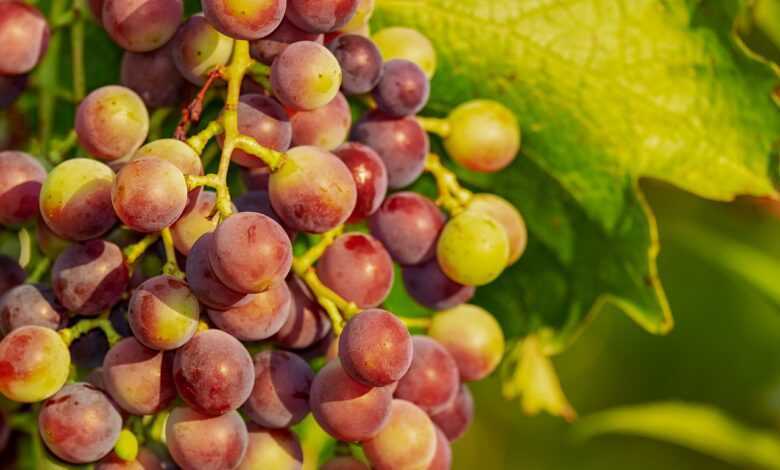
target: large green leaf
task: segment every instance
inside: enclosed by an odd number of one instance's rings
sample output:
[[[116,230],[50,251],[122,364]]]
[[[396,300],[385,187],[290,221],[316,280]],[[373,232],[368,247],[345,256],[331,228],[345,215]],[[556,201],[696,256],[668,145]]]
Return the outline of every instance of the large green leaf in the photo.
[[[592,311],[605,302],[614,302],[648,331],[662,333],[670,330],[672,319],[656,272],[657,234],[654,219],[638,188],[640,177],[660,178],[703,197],[728,201],[739,194],[771,195],[777,168],[772,146],[780,134],[780,112],[770,96],[778,75],[768,65],[753,58],[734,38],[731,28],[741,3],[736,1],[630,0],[379,0],[373,26],[406,25],[420,30],[434,41],[440,60],[427,113],[443,115],[456,104],[480,96],[502,101],[516,112],[524,133],[523,153],[508,170],[494,175],[459,174],[470,186],[504,195],[523,211],[532,236],[527,254],[496,283],[480,290],[476,301],[490,307],[513,335],[522,335],[543,326],[574,333]]]

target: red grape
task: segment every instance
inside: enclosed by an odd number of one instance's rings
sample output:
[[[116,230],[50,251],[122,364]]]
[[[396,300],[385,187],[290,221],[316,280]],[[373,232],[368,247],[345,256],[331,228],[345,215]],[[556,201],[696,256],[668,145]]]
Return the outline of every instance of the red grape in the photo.
[[[209,309],[208,313],[209,317],[218,328],[243,341],[258,341],[266,339],[277,333],[288,319],[292,305],[292,299],[289,289],[284,281],[279,281],[271,286],[268,290],[257,294],[249,294],[249,300],[242,299],[237,306],[223,310]]]
[[[301,470],[303,466],[303,452],[297,436],[289,430],[266,430],[250,423],[249,428],[249,446],[245,456],[238,470],[255,470],[259,469],[278,470]]]
[[[206,233],[193,245],[186,262],[186,277],[192,291],[199,301],[211,308],[219,309],[236,308],[243,299],[246,303],[251,299],[246,294],[234,291],[223,284],[212,270],[209,259],[209,255],[213,242],[213,233]]]
[[[356,205],[349,219],[351,223],[359,222],[377,211],[385,198],[388,187],[388,179],[387,170],[381,158],[370,148],[362,144],[349,142],[337,148],[334,152],[345,164],[351,172],[356,185],[357,193],[357,200]]]
[[[452,452],[450,443],[445,435],[440,428],[436,427],[436,450],[433,459],[426,469],[427,470],[448,470],[451,468],[452,456]]]
[[[182,255],[188,255],[196,241],[200,239],[203,235],[214,231],[216,227],[214,222],[211,219],[214,215],[216,204],[216,193],[203,190],[198,196],[197,200],[187,208],[180,218],[171,226],[171,233],[175,247]]]
[[[160,48],[173,37],[182,19],[183,9],[183,0],[104,0],[101,19],[103,26],[111,38],[122,48],[134,52],[147,52]]]
[[[132,90],[123,86],[111,85],[92,91],[81,103],[77,109],[75,127],[81,146],[91,155],[104,161],[115,161],[132,155],[146,140],[149,129],[149,116],[144,101]]]
[[[461,385],[455,399],[444,408],[436,413],[431,415],[432,420],[444,433],[450,441],[454,441],[461,437],[467,430],[473,420],[474,414],[474,405],[472,396],[470,391],[466,385]]]
[[[242,212],[256,212],[271,218],[286,230],[291,240],[295,239],[296,232],[285,227],[283,222],[273,208],[267,188],[260,190],[251,190],[241,196],[234,201],[237,208]]]
[[[420,265],[412,266],[404,266],[402,271],[403,281],[408,294],[416,301],[425,307],[435,310],[443,310],[455,307],[469,301],[474,296],[476,289],[472,286],[465,286],[452,281],[446,276],[438,265],[438,261],[434,259]]]
[[[265,37],[273,32],[279,25],[284,17],[286,0],[269,0],[248,2],[244,0],[202,0],[201,4],[206,18],[222,33],[236,39],[253,40]]]
[[[336,31],[349,22],[355,14],[358,4],[358,0],[288,0],[287,11],[287,17],[300,28],[306,31],[324,33]]]
[[[313,110],[324,106],[333,100],[338,92],[341,85],[341,69],[338,62],[329,50],[316,42],[308,41],[302,41],[291,44],[281,52],[273,62],[271,73],[271,83],[274,94],[286,107],[301,110]]]
[[[432,461],[436,452],[437,440],[435,427],[428,416],[420,409],[412,403],[402,400],[393,400],[390,415],[387,423],[377,435],[371,439],[363,442],[363,448],[373,468],[377,470],[407,470],[426,468]]]
[[[273,429],[286,428],[299,423],[309,412],[309,394],[314,375],[308,364],[298,356],[286,351],[263,351],[255,356],[254,362],[255,372],[255,378],[253,390],[249,398],[243,406],[242,410],[252,421],[263,427]]]
[[[50,29],[45,18],[37,8],[22,1],[7,0],[0,3],[0,42],[3,46],[3,52],[0,56],[0,75],[16,75],[28,73],[37,65],[47,50],[50,36]]]
[[[332,327],[321,306],[314,299],[308,288],[301,279],[296,276],[291,276],[287,282],[292,298],[292,303],[289,317],[281,329],[274,337],[275,342],[282,347],[292,349],[305,349],[326,337]]]
[[[352,122],[351,110],[345,96],[339,92],[332,101],[324,106],[310,111],[291,111],[290,116],[292,127],[292,145],[297,146],[309,145],[318,147],[325,150],[331,151],[335,149],[346,141]]]
[[[412,363],[407,373],[399,382],[395,394],[397,398],[410,401],[429,413],[435,413],[445,408],[455,397],[458,391],[459,382],[459,373],[456,363],[450,354],[441,344],[430,338],[422,336],[413,336],[413,358]]]
[[[0,152],[0,225],[14,225],[26,222],[35,217],[39,213],[38,203],[42,185],[47,176],[46,171],[38,161],[26,153],[15,151]]]
[[[147,347],[159,350],[171,350],[179,348],[190,340],[197,330],[200,314],[200,306],[196,297],[185,282],[172,277],[162,275],[150,279],[142,284],[134,291],[130,301],[128,315],[129,324],[136,338]]]
[[[0,392],[7,398],[16,402],[33,403],[43,400],[53,395],[66,383],[70,370],[70,352],[59,334],[48,328],[36,326],[26,326],[14,330],[0,341]]]
[[[183,470],[221,470],[237,468],[246,453],[248,445],[248,435],[247,428],[239,414],[233,411],[218,417],[208,416],[186,407],[177,407],[171,413],[166,424],[166,443],[173,459]]]
[[[369,222],[371,233],[381,241],[393,258],[402,265],[417,265],[432,259],[435,255],[437,239],[446,221],[444,214],[434,203],[424,196],[411,192],[400,192],[388,197],[377,212],[371,217]]]
[[[57,301],[52,291],[47,287],[37,285],[23,284],[12,289],[0,296],[0,329],[4,335],[20,327],[35,325],[57,330],[64,325],[66,317],[66,311]]]

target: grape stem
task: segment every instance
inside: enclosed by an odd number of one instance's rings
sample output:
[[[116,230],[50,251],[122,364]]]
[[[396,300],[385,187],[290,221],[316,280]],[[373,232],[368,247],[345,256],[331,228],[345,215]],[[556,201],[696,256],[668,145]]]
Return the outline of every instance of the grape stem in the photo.
[[[101,329],[104,333],[111,347],[123,338],[114,328],[109,319],[110,312],[106,311],[96,318],[86,318],[79,321],[71,327],[59,330],[58,332],[66,345],[70,346],[72,342],[94,329]]]
[[[149,247],[159,240],[160,236],[160,233],[147,234],[143,239],[136,243],[125,248],[124,253],[126,263],[131,274],[132,274],[134,265],[137,261],[146,251]]]
[[[224,128],[219,120],[214,120],[209,123],[206,128],[205,128],[197,134],[187,139],[186,142],[197,154],[202,154],[209,141],[216,136],[221,134],[224,132]]]
[[[418,122],[425,131],[437,135],[445,140],[451,134],[451,126],[448,119],[417,116],[416,118]]]
[[[18,231],[18,236],[20,247],[20,252],[18,260],[18,265],[25,269],[29,264],[31,260],[32,248],[32,242],[29,231],[23,227]]]
[[[425,169],[434,176],[437,184],[439,195],[436,203],[454,216],[463,211],[473,197],[472,193],[460,185],[455,174],[441,164],[440,158],[434,154],[429,154],[426,159],[425,164]]]
[[[75,148],[78,142],[78,136],[75,129],[71,129],[64,139],[53,139],[50,152],[49,153],[49,161],[55,164],[61,162],[68,153],[74,148]]]
[[[179,267],[177,262],[175,248],[170,228],[167,227],[162,230],[160,234],[162,238],[164,246],[166,258],[166,262],[163,268],[163,273],[184,281],[185,275]]]
[[[37,261],[31,274],[27,278],[25,282],[29,284],[33,284],[39,282],[42,277],[48,270],[51,264],[51,260],[47,257],[44,257]]]
[[[432,323],[432,319],[424,317],[418,318],[403,317],[396,315],[396,319],[397,318],[409,329],[420,329],[425,330],[429,329]]]
[[[193,100],[183,107],[181,118],[174,135],[178,140],[185,140],[188,132],[192,124],[199,121],[204,107],[204,103],[208,92],[216,80],[220,79],[225,77],[225,69],[221,67],[214,70],[209,73],[205,82]]]

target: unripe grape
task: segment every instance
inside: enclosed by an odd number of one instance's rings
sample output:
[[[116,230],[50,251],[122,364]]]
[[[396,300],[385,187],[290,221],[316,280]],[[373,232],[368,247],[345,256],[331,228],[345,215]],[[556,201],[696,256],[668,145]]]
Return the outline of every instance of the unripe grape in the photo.
[[[25,403],[33,403],[41,401],[53,395],[66,383],[70,370],[70,352],[58,333],[48,328],[37,326],[26,326],[15,330],[3,338],[0,343],[0,392],[10,400]]]
[[[445,149],[451,158],[468,170],[490,173],[500,171],[512,163],[519,151],[521,140],[520,130],[514,113],[498,102],[486,100],[474,100],[459,106],[449,114],[450,133],[444,140]]]
[[[342,80],[341,66],[331,52],[323,46],[315,42],[307,41],[301,41],[289,45],[274,61],[271,72],[271,84],[275,96],[287,107],[300,110],[313,110],[326,105],[335,98],[340,88]]]
[[[174,63],[181,74],[194,85],[203,85],[209,73],[218,68],[227,64],[230,59],[233,49],[234,40],[218,31],[208,22],[204,16],[199,14],[191,17],[180,27],[174,39],[173,52]]]
[[[254,40],[266,37],[278,27],[284,17],[286,4],[286,0],[202,0],[201,4],[206,17],[212,25],[222,33],[235,39]]]
[[[474,195],[468,203],[467,210],[475,211],[490,216],[503,226],[507,233],[510,246],[509,265],[515,263],[524,253],[527,245],[528,235],[526,225],[522,216],[516,208],[509,202],[499,196],[487,193]]]
[[[39,62],[47,50],[50,36],[50,30],[46,19],[36,7],[29,5],[22,1],[9,0],[0,2],[0,44],[2,44],[2,54],[0,54],[0,75],[18,75],[30,72]]]
[[[491,217],[475,212],[466,211],[451,219],[445,226],[442,232],[437,245],[437,258],[440,266],[447,277],[463,285],[478,286],[488,284],[497,278],[506,267],[509,259],[509,241],[506,231],[496,220]]]
[[[423,70],[429,79],[434,75],[437,64],[437,59],[436,52],[432,44],[428,38],[416,30],[403,27],[391,27],[380,30],[371,37],[378,47],[385,61],[389,61],[395,59],[405,59],[415,63]]]

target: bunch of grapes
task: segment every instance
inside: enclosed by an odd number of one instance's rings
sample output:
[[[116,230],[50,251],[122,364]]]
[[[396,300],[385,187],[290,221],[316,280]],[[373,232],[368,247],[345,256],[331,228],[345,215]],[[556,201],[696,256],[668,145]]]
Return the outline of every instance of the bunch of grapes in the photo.
[[[504,336],[494,316],[470,302],[477,287],[490,283],[523,254],[527,235],[522,217],[509,202],[493,194],[472,194],[430,149],[429,132],[437,135],[453,162],[476,172],[497,172],[509,165],[519,150],[520,134],[515,116],[500,103],[482,100],[467,102],[442,119],[416,116],[426,105],[436,65],[435,49],[420,32],[391,27],[368,36],[373,0],[201,0],[202,13],[184,19],[182,0],[91,0],[95,18],[124,52],[120,84],[94,89],[79,104],[72,128],[81,153],[47,170],[43,160],[21,151],[0,152],[0,224],[9,230],[34,230],[44,261],[28,274],[14,259],[0,257],[0,393],[18,404],[15,415],[33,415],[38,434],[53,458],[75,464],[94,463],[96,469],[159,469],[173,462],[182,469],[294,469],[303,467],[303,453],[296,430],[308,416],[337,442],[322,469],[449,469],[451,442],[464,435],[473,417],[473,401],[466,383],[483,379],[496,369],[504,353]],[[18,0],[0,1],[0,106],[10,106],[46,50],[51,27],[36,8]],[[383,308],[398,274],[410,297],[435,313],[430,317],[407,318]],[[150,139],[150,110],[184,104],[174,138]],[[439,195],[435,201],[407,188],[427,172],[435,180]],[[210,100],[224,104],[211,122],[198,121]],[[8,441],[8,418],[0,423],[0,447]],[[245,183],[228,186],[229,176],[241,173]],[[220,154],[209,166],[208,148]]]

